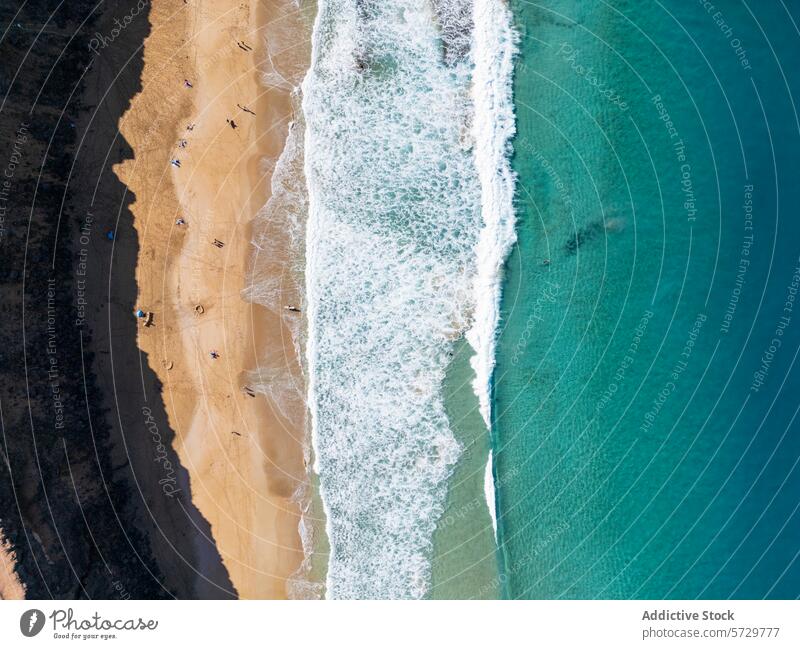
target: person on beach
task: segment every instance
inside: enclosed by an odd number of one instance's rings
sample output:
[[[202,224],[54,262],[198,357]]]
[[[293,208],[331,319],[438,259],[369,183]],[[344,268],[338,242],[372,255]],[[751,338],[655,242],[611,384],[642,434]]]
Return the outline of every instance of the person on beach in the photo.
[[[231,126],[231,128],[235,130],[237,127],[237,125],[234,120],[230,119],[231,118],[226,118],[226,122]]]
[[[173,159],[169,162],[174,166],[180,168],[181,164],[180,160],[178,159]]]
[[[188,79],[185,79],[184,82],[185,87],[189,88],[193,88],[193,86]]]
[[[254,116],[255,116],[255,112],[245,106],[243,106],[237,103],[237,107],[241,110]]]
[[[219,248],[221,248],[224,246],[224,242],[221,241],[215,238],[212,244]]]
[[[183,139],[179,141],[178,146],[180,148],[184,148],[186,147],[188,143],[187,140]]]

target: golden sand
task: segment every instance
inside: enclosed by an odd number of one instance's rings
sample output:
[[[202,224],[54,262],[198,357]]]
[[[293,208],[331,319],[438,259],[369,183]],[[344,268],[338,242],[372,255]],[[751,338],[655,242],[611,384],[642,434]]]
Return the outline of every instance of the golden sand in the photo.
[[[134,157],[114,170],[136,196],[132,209],[140,247],[136,276],[141,308],[153,312],[153,326],[139,328],[139,345],[163,385],[162,395],[171,428],[176,432],[175,450],[190,476],[192,500],[206,519],[235,589],[241,598],[281,598],[287,596],[287,582],[303,559],[298,529],[299,509],[292,496],[306,478],[302,452],[303,422],[282,419],[264,395],[250,396],[244,391],[246,371],[253,368],[262,345],[278,351],[292,365],[294,352],[279,314],[250,304],[241,298],[250,250],[250,222],[268,198],[269,182],[261,170],[263,158],[275,158],[282,150],[292,112],[287,89],[265,88],[260,80],[265,58],[280,67],[282,59],[294,69],[310,48],[307,33],[301,32],[292,46],[267,58],[264,43],[275,20],[304,26],[291,1],[201,0],[187,3],[153,0],[151,7],[152,30],[145,43],[142,89],[119,124],[122,133],[133,149]],[[170,159],[180,159],[180,167],[170,166]]]

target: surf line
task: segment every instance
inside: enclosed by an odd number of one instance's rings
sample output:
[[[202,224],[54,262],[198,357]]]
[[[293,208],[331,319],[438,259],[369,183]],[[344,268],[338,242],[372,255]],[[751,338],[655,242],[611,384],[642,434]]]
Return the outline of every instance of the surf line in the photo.
[[[470,361],[475,374],[473,389],[478,398],[481,414],[491,437],[491,403],[492,377],[495,365],[496,339],[499,322],[504,263],[516,239],[514,197],[516,177],[510,165],[511,141],[516,131],[512,81],[514,60],[517,53],[518,35],[513,27],[512,16],[507,0],[474,0],[473,8],[474,34],[473,48],[474,66],[472,96],[475,111],[473,127],[475,146],[475,160],[481,188],[481,208],[483,224],[476,250],[477,272],[473,287],[476,320],[466,336],[475,353]],[[495,485],[494,454],[490,452],[485,473],[485,495],[497,541],[497,519]]]

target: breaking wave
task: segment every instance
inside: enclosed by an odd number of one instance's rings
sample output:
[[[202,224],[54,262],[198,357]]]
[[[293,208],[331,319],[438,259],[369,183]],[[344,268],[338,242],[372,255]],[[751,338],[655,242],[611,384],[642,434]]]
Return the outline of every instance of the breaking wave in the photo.
[[[308,396],[316,470],[325,507],[331,552],[327,580],[327,596],[346,598],[412,598],[425,596],[430,586],[431,538],[445,505],[447,482],[461,450],[446,418],[442,385],[454,342],[466,335],[475,350],[476,389],[486,421],[502,263],[513,241],[513,177],[507,164],[508,140],[513,132],[510,90],[510,64],[514,43],[508,11],[501,0],[438,0],[428,3],[412,0],[320,0],[313,36],[312,64],[302,87],[305,119],[305,167],[309,204],[306,232],[306,268]],[[501,25],[483,24],[496,19],[507,21]]]

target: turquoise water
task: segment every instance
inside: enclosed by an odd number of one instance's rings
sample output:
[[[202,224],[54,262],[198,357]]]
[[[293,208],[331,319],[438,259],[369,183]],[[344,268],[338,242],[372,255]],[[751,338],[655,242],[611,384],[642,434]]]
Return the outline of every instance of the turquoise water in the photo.
[[[800,131],[793,99],[800,87],[797,69],[800,11],[796,3],[718,2],[710,11],[697,1],[511,2],[522,38],[514,85],[518,122],[514,166],[518,174],[518,243],[508,262],[493,397],[494,448],[504,593],[511,598],[794,598],[800,594],[799,441],[796,417],[800,384],[796,363],[800,315],[793,302],[800,251],[796,165]]]

